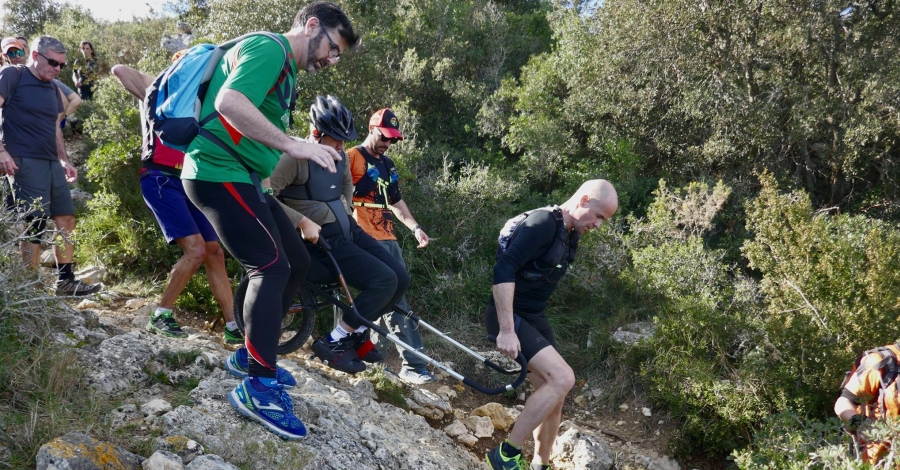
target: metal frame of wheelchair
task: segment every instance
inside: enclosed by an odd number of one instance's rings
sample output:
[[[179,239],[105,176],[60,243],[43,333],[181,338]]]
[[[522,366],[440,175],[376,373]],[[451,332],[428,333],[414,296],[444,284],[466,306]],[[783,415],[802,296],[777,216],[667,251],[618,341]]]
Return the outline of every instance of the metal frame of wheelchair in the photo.
[[[516,375],[515,380],[502,386],[489,388],[441,363],[402,341],[395,335],[360,315],[353,301],[350,291],[336,262],[324,240],[320,239],[320,247],[326,252],[338,274],[338,282],[326,284],[317,284],[305,281],[296,296],[296,300],[282,318],[281,334],[277,351],[279,355],[288,354],[301,348],[311,334],[315,323],[316,315],[320,308],[332,306],[335,325],[340,321],[344,313],[356,316],[364,325],[414,355],[476,390],[487,395],[496,395],[515,388],[523,382],[527,375],[527,362],[520,351],[516,360],[520,367],[512,370],[504,368],[455,340],[446,334],[422,320],[411,312],[407,312],[407,317],[415,324],[428,330],[498,373],[506,375]],[[243,332],[243,303],[249,279],[245,275],[234,295],[234,309],[235,317]],[[342,302],[341,297],[347,299],[348,303]]]

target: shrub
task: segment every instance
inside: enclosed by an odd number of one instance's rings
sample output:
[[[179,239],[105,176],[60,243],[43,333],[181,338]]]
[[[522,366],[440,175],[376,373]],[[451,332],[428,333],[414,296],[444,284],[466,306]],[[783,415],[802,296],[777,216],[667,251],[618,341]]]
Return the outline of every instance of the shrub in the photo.
[[[900,288],[900,231],[883,222],[862,216],[833,215],[813,210],[807,195],[799,192],[779,193],[772,175],[762,174],[762,192],[748,207],[748,228],[755,236],[745,244],[743,250],[752,267],[762,274],[760,288],[766,299],[765,314],[760,317],[759,326],[766,332],[766,346],[771,352],[771,368],[779,377],[778,387],[802,409],[811,410],[828,409],[834,397],[833,392],[856,355],[862,351],[894,341],[900,336],[900,327],[896,320],[900,310],[896,295]]]
[[[674,444],[678,453],[724,455],[738,444],[748,442],[755,425],[771,412],[772,398],[766,391],[766,379],[742,367],[760,337],[751,320],[760,309],[755,283],[743,277],[723,261],[727,256],[723,250],[710,248],[705,238],[713,229],[717,214],[728,201],[730,189],[720,183],[713,187],[705,183],[695,183],[672,191],[661,181],[645,218],[629,218],[631,231],[622,240],[629,251],[630,265],[620,271],[620,280],[645,297],[654,310],[653,320],[657,327],[655,336],[628,352],[633,356],[625,361],[637,362],[650,399],[668,408],[674,417],[683,423]]]

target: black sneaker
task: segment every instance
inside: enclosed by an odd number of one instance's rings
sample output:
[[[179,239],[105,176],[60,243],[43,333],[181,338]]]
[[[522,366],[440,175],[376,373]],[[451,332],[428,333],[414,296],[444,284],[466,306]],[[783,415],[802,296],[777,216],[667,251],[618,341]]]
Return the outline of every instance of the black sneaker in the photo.
[[[361,333],[354,333],[348,336],[353,340],[357,354],[364,362],[373,363],[382,362],[385,360],[385,356],[377,349],[370,339],[370,328]]]
[[[101,286],[100,284],[87,284],[73,278],[73,279],[58,280],[56,284],[56,294],[62,296],[82,296],[96,293],[100,290]]]
[[[325,338],[315,341],[312,346],[312,350],[316,356],[325,364],[335,369],[351,374],[353,374],[364,371],[366,367],[357,354],[355,348],[355,341],[349,336],[337,342],[330,342]]]

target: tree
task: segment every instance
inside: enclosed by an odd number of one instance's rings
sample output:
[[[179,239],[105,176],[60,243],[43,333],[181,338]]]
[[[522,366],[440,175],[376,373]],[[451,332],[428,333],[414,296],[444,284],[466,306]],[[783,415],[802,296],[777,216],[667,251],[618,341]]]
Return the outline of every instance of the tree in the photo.
[[[900,131],[900,71],[893,62],[900,51],[900,19],[894,2],[865,2],[842,15],[847,2],[695,2],[680,0],[609,0],[591,14],[581,14],[572,8],[557,7],[551,21],[558,45],[551,55],[531,59],[552,64],[558,86],[544,87],[543,96],[555,96],[561,105],[548,111],[540,106],[543,100],[530,94],[533,82],[552,73],[537,64],[530,66],[519,83],[510,83],[508,122],[512,134],[551,120],[580,147],[597,154],[610,136],[634,140],[638,152],[646,156],[644,171],[685,182],[711,176],[739,183],[755,170],[769,169],[809,192],[815,205],[833,205],[889,216],[900,214],[900,190],[896,185]],[[526,153],[546,144],[537,140],[521,149]],[[554,151],[564,156],[567,149],[561,145]]]
[[[4,29],[12,32],[17,36],[22,36],[30,39],[44,30],[45,25],[57,19],[62,5],[55,0],[5,0],[2,5],[6,12],[3,18]]]

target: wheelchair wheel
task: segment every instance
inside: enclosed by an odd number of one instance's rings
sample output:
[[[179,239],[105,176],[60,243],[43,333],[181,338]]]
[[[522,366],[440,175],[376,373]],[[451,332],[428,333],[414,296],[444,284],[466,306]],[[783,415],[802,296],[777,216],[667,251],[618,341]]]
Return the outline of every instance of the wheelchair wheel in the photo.
[[[296,295],[294,302],[282,318],[281,329],[277,350],[278,355],[285,355],[300,349],[309,337],[314,326],[318,306],[314,295],[304,284]],[[249,278],[245,276],[241,281],[234,295],[234,310],[235,318],[242,332],[244,332],[243,311],[243,306],[249,282]]]

